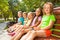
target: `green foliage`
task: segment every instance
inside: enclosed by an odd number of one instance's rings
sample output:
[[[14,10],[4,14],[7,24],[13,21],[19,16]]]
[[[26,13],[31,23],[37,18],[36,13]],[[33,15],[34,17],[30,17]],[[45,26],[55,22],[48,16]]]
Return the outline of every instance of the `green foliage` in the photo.
[[[5,20],[0,20],[0,23],[3,23],[4,21]]]
[[[35,11],[37,9],[35,8],[41,7],[42,8],[45,2],[52,2],[54,5],[54,7],[60,6],[60,0],[2,0],[4,1],[0,0],[0,18],[4,18],[6,20],[9,18],[13,17],[13,21],[16,17],[17,19],[17,13],[20,9],[20,11],[24,11],[28,12],[31,11]]]
[[[42,6],[44,3],[44,1],[38,0],[39,1],[35,0],[22,0],[23,3],[25,3],[26,9],[26,11],[30,12],[28,11],[34,11],[36,8],[41,7],[42,7]]]
[[[8,0],[2,0],[4,1],[0,0],[0,13],[1,17],[5,19],[5,20],[10,17],[8,16],[10,15],[9,12],[9,5],[8,7],[9,3],[8,5]]]

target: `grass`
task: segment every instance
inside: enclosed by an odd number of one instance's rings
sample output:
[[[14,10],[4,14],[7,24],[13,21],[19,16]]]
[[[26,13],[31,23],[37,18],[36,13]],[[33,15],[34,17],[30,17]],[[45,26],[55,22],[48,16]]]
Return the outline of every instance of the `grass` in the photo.
[[[4,20],[0,20],[0,23],[6,22]]]
[[[8,27],[7,25],[4,29],[4,30],[7,29],[8,29]]]

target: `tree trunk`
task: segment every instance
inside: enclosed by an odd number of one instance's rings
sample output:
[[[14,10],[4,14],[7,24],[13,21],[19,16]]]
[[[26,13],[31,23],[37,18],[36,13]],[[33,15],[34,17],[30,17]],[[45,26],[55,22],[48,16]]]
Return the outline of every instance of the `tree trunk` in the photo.
[[[16,22],[18,22],[18,17],[16,15]]]
[[[6,18],[4,17],[5,22],[6,20]]]

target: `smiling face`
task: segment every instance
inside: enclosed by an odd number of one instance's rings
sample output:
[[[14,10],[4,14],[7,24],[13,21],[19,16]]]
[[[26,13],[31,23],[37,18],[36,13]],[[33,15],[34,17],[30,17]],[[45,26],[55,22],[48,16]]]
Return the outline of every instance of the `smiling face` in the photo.
[[[36,9],[36,16],[39,16],[41,12],[40,8]]]
[[[27,18],[27,13],[25,11],[23,14],[24,19],[25,18]]]
[[[18,12],[18,17],[22,17],[22,12]]]
[[[50,13],[50,9],[51,11],[50,6],[51,5],[47,5],[44,7],[44,11],[46,14]]]
[[[48,3],[44,4],[44,5],[43,9],[46,14],[50,14],[52,12],[53,8],[53,7],[52,3]]]
[[[28,19],[32,19],[33,17],[33,16],[32,12],[29,12],[28,15]]]

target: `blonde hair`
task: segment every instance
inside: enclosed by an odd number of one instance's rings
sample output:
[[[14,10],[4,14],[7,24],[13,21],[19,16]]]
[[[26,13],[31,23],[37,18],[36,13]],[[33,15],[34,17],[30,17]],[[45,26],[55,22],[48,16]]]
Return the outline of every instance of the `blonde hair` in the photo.
[[[18,11],[18,16],[20,13],[22,17],[22,11]]]
[[[19,11],[17,12],[22,14],[22,11]]]
[[[28,15],[32,14],[33,16],[33,12],[29,12]]]
[[[53,4],[50,2],[46,2],[43,7],[43,14],[46,14],[44,12],[44,8],[46,5],[50,5],[50,13],[53,12]]]
[[[22,13],[27,15],[27,12],[24,12]]]

